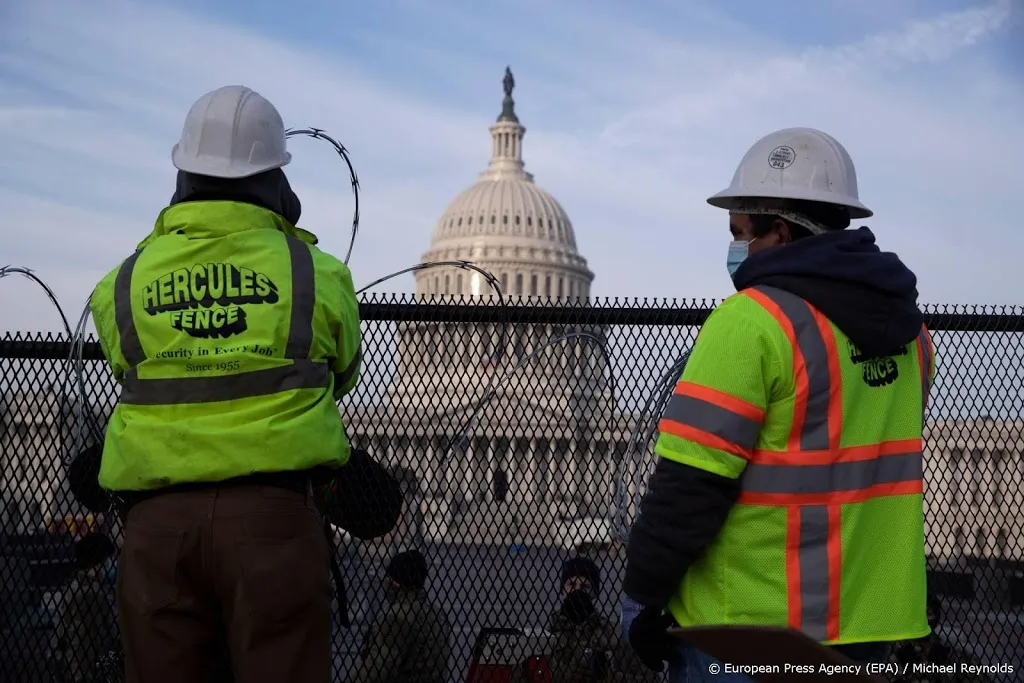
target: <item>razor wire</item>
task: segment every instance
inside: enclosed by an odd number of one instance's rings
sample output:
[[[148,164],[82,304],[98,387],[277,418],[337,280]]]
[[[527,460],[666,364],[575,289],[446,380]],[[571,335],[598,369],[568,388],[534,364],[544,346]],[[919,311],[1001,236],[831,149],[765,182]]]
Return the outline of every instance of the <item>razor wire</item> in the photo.
[[[507,340],[508,311],[506,301],[498,278],[490,272],[471,262],[460,260],[435,261],[420,263],[383,276],[356,291],[357,296],[377,285],[404,274],[444,266],[455,267],[476,272],[482,275],[487,283],[497,294],[499,305],[505,314],[505,321],[501,323],[499,342],[500,348],[504,348]]]
[[[614,506],[610,521],[613,535],[619,542],[626,543],[631,526],[630,517],[630,510],[634,504],[638,505],[646,472],[643,463],[651,441],[657,431],[659,420],[672,396],[676,385],[693,350],[687,352],[660,376],[637,417],[636,423],[630,434],[625,453],[618,463],[615,481],[616,489],[613,493]],[[630,478],[630,465],[635,461],[637,465],[636,470]]]
[[[497,293],[499,305],[504,313],[504,321],[500,325],[498,348],[505,349],[507,345],[508,333],[508,314],[507,303],[502,291],[499,279],[488,271],[470,262],[462,260],[454,260],[450,261],[433,261],[416,264],[384,276],[359,289],[356,294],[361,294],[377,285],[406,273],[415,272],[443,266],[454,267],[474,271],[482,275],[489,286]],[[487,389],[489,389],[493,379],[493,374],[488,381]]]
[[[98,436],[102,433],[91,414],[87,417],[85,409],[86,396],[83,365],[81,359],[81,350],[84,340],[78,342],[77,331],[88,321],[89,303],[87,302],[78,326],[73,331],[67,317],[56,295],[48,285],[29,268],[9,265],[0,268],[0,279],[13,274],[20,274],[34,282],[41,287],[59,314],[66,333],[70,341],[70,352],[68,360],[74,362],[77,340],[78,352],[78,365],[72,368],[72,378],[77,380],[78,397],[75,397],[66,387],[62,389],[68,393],[63,397],[67,402],[75,404],[72,410],[75,414],[72,423],[72,445],[62,456],[62,460],[65,465],[82,449],[85,440],[82,433],[84,428],[92,431],[94,436]]]
[[[482,275],[490,287],[497,293],[499,305],[504,313],[504,320],[500,325],[500,332],[497,347],[503,350],[502,355],[507,347],[508,335],[508,317],[507,303],[502,291],[499,279],[488,271],[470,262],[462,260],[454,260],[450,261],[435,261],[420,263],[386,275],[357,290],[356,295],[361,294],[373,287],[403,274],[445,266],[454,267],[474,271]],[[494,380],[494,375],[490,375],[483,395],[488,396],[492,394],[491,386]],[[449,451],[456,444],[458,440],[454,440],[449,446]],[[444,467],[447,467],[447,454]]]
[[[350,158],[348,150],[339,142],[325,133],[323,129],[310,127],[301,129],[288,129],[285,133],[286,138],[298,135],[306,136],[318,140],[323,140],[331,144],[335,151],[343,160],[349,169],[350,181],[354,199],[354,208],[351,235],[347,251],[343,261],[348,266],[359,227],[360,214],[359,195],[360,187],[358,177]]]
[[[50,287],[30,269],[25,267],[7,265],[0,268],[0,280],[12,274],[19,274],[29,279],[34,282],[43,289],[50,301],[56,309],[60,316],[65,330],[70,338],[72,332],[68,320],[60,304],[56,295]]]
[[[482,275],[498,296],[500,304],[504,307],[505,301],[498,278],[488,271],[470,262],[462,260],[454,260],[450,261],[433,261],[420,263],[386,275],[357,290],[355,294],[360,294],[377,285],[406,273],[414,272],[442,266],[447,266],[476,271]]]
[[[94,293],[90,293],[81,312],[71,337],[68,360],[71,364],[72,374],[78,394],[77,407],[78,412],[77,418],[74,422],[73,441],[74,447],[69,451],[70,455],[66,455],[68,462],[84,449],[87,440],[84,427],[91,427],[95,433],[91,435],[99,441],[103,434],[93,422],[86,417],[86,411],[87,395],[85,382],[84,351],[86,332],[90,315],[91,298]]]

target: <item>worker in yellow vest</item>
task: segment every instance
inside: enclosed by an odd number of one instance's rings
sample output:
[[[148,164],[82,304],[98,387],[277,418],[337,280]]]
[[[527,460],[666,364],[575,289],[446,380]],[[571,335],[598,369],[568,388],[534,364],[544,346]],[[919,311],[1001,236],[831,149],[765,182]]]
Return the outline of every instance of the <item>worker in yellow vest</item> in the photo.
[[[328,545],[311,490],[311,470],[344,467],[352,452],[335,401],[356,386],[360,361],[360,320],[351,274],[342,262],[315,247],[316,237],[296,227],[302,209],[281,168],[290,162],[282,116],[268,100],[246,87],[228,86],[206,94],[191,107],[171,159],[178,170],[176,191],[147,238],[95,288],[90,307],[104,354],[120,387],[120,398],[107,427],[99,472],[99,485],[117,495],[127,522],[118,571],[117,599],[128,683],[211,681],[226,643],[237,683],[329,683],[331,668],[331,583]]]
[[[750,681],[746,676],[731,674],[708,654],[672,642],[664,633],[669,626],[757,625],[793,628],[860,661],[885,661],[888,643],[928,635],[922,489],[924,411],[934,373],[933,347],[917,303],[916,277],[895,254],[880,251],[868,227],[847,230],[852,221],[873,215],[859,199],[855,167],[843,145],[818,130],[800,128],[777,131],[758,141],[743,158],[729,187],[707,201],[729,211],[732,240],[726,262],[737,291],[716,308],[700,331],[689,360],[662,417],[655,449],[659,458],[628,543],[624,593],[641,608],[628,627],[633,648],[649,667],[660,671],[667,660],[671,680]]]

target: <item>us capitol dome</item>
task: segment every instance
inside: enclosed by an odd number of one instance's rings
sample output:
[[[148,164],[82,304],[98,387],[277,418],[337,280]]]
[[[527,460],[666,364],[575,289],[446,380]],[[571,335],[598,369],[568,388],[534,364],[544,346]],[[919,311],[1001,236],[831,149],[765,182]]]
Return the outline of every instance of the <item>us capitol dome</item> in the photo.
[[[566,545],[582,523],[591,535],[606,536],[616,462],[629,436],[625,418],[615,408],[603,356],[594,343],[577,338],[559,342],[530,358],[545,342],[567,333],[584,331],[603,338],[602,328],[492,323],[404,322],[396,323],[395,374],[380,405],[356,409],[348,416],[352,441],[407,474],[416,493],[405,546],[419,542]],[[515,84],[510,69],[505,71],[502,111],[490,129],[492,158],[475,183],[454,198],[438,220],[422,262],[467,261],[494,275],[511,304],[588,300],[594,276],[578,249],[572,221],[557,199],[536,184],[523,161],[524,128],[516,114],[512,93]],[[455,266],[439,266],[415,272],[416,296],[419,301],[439,303],[497,303],[496,295],[482,274]],[[466,439],[450,448],[493,379],[493,398],[480,408]]]
[[[502,292],[515,297],[538,297],[563,300],[588,298],[594,275],[578,251],[573,226],[566,212],[554,197],[537,185],[532,174],[526,171],[523,159],[523,140],[526,130],[517,117],[511,95],[515,81],[507,69],[504,81],[505,93],[501,114],[490,128],[492,143],[490,163],[475,183],[455,197],[437,222],[429,250],[423,256],[421,261],[468,260],[500,278]],[[419,296],[455,295],[474,296],[488,295],[492,292],[481,274],[455,269],[436,268],[417,272],[416,291]]]

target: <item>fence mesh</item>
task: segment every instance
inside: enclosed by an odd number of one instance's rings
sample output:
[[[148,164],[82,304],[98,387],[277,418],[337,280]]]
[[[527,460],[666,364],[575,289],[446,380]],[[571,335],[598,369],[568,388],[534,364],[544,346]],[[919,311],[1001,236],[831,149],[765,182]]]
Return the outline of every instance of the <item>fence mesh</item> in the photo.
[[[418,549],[429,559],[428,596],[451,625],[448,681],[502,680],[514,668],[528,680],[553,662],[586,668],[594,663],[555,627],[563,594],[562,565],[574,555],[588,556],[601,568],[598,609],[606,623],[595,628],[613,655],[610,672],[621,679],[648,680],[619,640],[618,609],[625,556],[621,541],[653,463],[649,413],[666,371],[688,350],[714,302],[609,301],[589,304],[496,306],[462,301],[381,296],[362,302],[364,364],[359,387],[339,405],[352,440],[389,466],[401,480],[408,503],[396,531],[373,542],[359,542],[338,529],[331,541],[343,572],[351,626],[335,621],[334,680],[372,680],[361,667],[378,667],[371,640],[388,603],[381,578],[388,560],[401,550]],[[1018,680],[1024,659],[1024,504],[1021,415],[1024,378],[1024,316],[1019,309],[932,307],[927,311],[939,365],[926,432],[926,534],[930,588],[942,606],[936,641],[906,644],[899,657],[949,657],[1003,668],[960,680]],[[106,662],[101,680],[120,680],[119,636],[114,615],[115,559],[88,570],[75,564],[75,543],[88,534],[106,534],[120,546],[121,525],[115,514],[88,515],[69,494],[66,473],[74,430],[74,384],[67,337],[8,333],[0,347],[0,681],[86,680]],[[116,402],[117,388],[93,341],[84,347],[87,411],[101,429]],[[637,453],[626,449],[632,437],[640,444]]]

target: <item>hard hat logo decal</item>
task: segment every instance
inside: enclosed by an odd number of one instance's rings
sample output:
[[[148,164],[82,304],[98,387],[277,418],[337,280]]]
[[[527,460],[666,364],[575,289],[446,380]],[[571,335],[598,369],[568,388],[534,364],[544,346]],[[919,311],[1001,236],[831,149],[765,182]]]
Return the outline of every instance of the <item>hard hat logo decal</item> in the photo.
[[[778,170],[782,170],[789,167],[795,161],[796,155],[795,151],[790,146],[778,146],[770,152],[768,162],[771,167]]]

